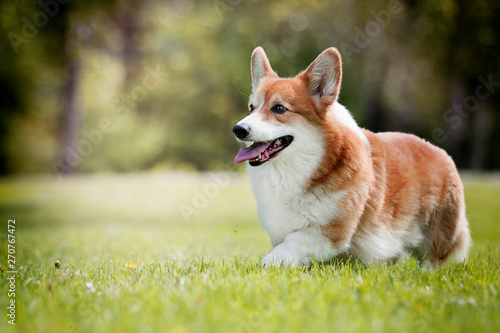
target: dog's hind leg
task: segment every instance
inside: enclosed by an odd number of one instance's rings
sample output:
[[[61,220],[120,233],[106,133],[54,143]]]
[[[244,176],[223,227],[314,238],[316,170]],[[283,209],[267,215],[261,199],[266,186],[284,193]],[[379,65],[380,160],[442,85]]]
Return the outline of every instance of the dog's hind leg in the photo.
[[[428,236],[430,244],[430,261],[433,268],[437,268],[440,264],[452,259],[458,261],[463,261],[467,256],[469,247],[471,242],[468,224],[465,214],[465,209],[462,186],[459,180],[449,186],[450,191],[446,194],[442,203],[435,211],[429,222]]]

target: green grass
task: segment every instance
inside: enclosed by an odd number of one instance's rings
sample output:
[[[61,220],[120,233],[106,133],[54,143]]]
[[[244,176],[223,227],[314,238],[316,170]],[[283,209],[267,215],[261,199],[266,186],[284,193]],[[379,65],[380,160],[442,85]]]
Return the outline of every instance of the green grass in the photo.
[[[68,178],[59,183],[55,177],[29,177],[0,180],[0,255],[2,268],[0,332],[331,332],[500,332],[500,183],[497,178],[466,177],[466,198],[474,245],[467,263],[450,264],[433,272],[420,269],[413,259],[391,266],[367,267],[357,264],[318,265],[308,269],[288,268],[260,269],[259,258],[271,249],[270,241],[258,222],[255,202],[245,177],[232,175],[228,186],[218,190],[210,176],[178,174],[157,175],[83,176]],[[6,320],[7,292],[7,218],[16,218],[16,252],[18,273],[16,277],[16,327],[9,325]],[[186,221],[179,208],[193,205],[193,198],[199,209]],[[199,193],[211,189],[211,197],[200,201]],[[67,274],[53,266],[59,260]]]

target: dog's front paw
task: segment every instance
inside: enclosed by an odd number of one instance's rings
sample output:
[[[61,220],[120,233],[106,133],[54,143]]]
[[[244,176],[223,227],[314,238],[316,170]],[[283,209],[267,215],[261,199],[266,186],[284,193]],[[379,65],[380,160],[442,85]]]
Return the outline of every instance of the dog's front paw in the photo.
[[[291,252],[287,250],[285,244],[281,244],[276,247],[269,253],[262,258],[262,265],[266,267],[275,266],[279,266],[283,265],[288,266],[296,266],[301,265],[299,261]]]
[[[291,258],[282,258],[269,253],[262,258],[262,264],[264,267],[279,266],[283,265],[286,266],[297,266],[297,261]]]

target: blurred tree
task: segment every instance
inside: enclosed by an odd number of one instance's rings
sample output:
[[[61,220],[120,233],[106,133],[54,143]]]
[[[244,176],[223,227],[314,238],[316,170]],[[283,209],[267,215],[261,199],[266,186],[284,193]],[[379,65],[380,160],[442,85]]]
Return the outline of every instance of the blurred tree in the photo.
[[[121,171],[181,169],[211,170],[228,168],[238,147],[231,133],[232,126],[245,115],[250,87],[249,57],[253,48],[259,45],[264,47],[276,71],[283,76],[291,76],[306,68],[323,49],[337,45],[344,59],[344,74],[340,102],[347,106],[361,125],[375,131],[396,130],[413,132],[448,149],[460,167],[500,168],[500,132],[493,130],[500,125],[499,58],[500,11],[498,2],[484,0],[470,3],[463,0],[373,1],[369,2],[284,0],[258,1],[145,0],[135,1],[128,0],[72,2],[16,0],[0,3],[1,35],[8,37],[0,40],[0,57],[5,65],[0,67],[0,87],[8,96],[0,101],[0,173]],[[486,97],[480,100],[476,95],[477,88]]]
[[[499,49],[498,32],[500,32],[500,3],[495,1],[485,1],[471,2],[463,0],[449,0],[439,3],[428,1],[421,1],[412,9],[419,12],[419,18],[425,21],[425,30],[420,33],[426,37],[419,47],[425,50],[432,56],[446,84],[443,117],[447,133],[446,147],[459,167],[486,168],[488,164],[486,158],[495,142],[499,142],[500,136],[494,136],[493,130],[495,121],[493,114],[494,109],[498,110],[500,106],[500,95],[488,90],[497,88],[500,84],[484,88],[483,80],[491,77],[496,82],[500,81],[500,64],[497,56]],[[478,92],[487,93],[488,97],[479,99]],[[500,155],[495,155],[495,164],[498,168]]]
[[[9,154],[6,149],[9,140],[13,130],[13,118],[17,115],[24,112],[25,104],[23,103],[24,95],[21,88],[21,81],[25,80],[21,71],[17,68],[17,64],[15,60],[16,54],[12,51],[10,43],[7,38],[0,38],[0,59],[2,59],[2,66],[0,66],[0,91],[2,91],[2,98],[0,98],[0,176],[17,171],[9,162]],[[1,13],[0,22],[2,22],[2,27],[5,27],[6,20],[6,16],[12,13],[14,10],[13,6],[9,6],[6,2],[0,3],[1,8],[0,15]]]
[[[63,88],[61,118],[59,126],[60,132],[60,171],[64,174],[72,173],[79,164],[79,156],[77,156],[77,142],[79,138],[78,133],[80,128],[81,106],[80,98],[81,63],[78,52],[78,47],[77,22],[74,14],[67,10],[65,7],[64,12],[59,15],[66,19],[64,31],[60,32],[64,35],[64,45],[63,45],[65,60],[63,64],[65,67],[65,76],[63,80]]]

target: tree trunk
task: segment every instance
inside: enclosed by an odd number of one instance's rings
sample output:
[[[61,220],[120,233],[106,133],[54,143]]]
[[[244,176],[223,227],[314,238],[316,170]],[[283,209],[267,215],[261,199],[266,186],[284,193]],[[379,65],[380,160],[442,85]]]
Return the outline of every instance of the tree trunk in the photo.
[[[462,80],[456,79],[451,82],[449,96],[449,105],[448,103],[449,110],[454,110],[452,121],[446,121],[446,128],[448,140],[446,144],[446,149],[453,159],[459,168],[465,167],[466,162],[465,161],[467,153],[465,150],[465,141],[467,129],[467,122],[470,121],[457,110],[463,110],[463,102],[466,95],[465,85]]]
[[[62,101],[62,111],[60,123],[60,146],[61,166],[60,171],[64,174],[70,174],[74,172],[81,163],[82,157],[78,150],[77,143],[79,137],[80,119],[80,111],[79,90],[81,74],[81,63],[77,53],[77,44],[78,37],[75,31],[76,30],[75,23],[71,16],[68,16],[68,26],[65,41],[65,52],[67,60],[66,74],[64,81]]]
[[[126,4],[113,12],[114,21],[120,32],[121,36],[121,45],[122,43],[121,55],[122,61],[125,68],[125,76],[122,89],[127,93],[133,88],[138,74],[141,56],[139,49],[137,37],[142,33],[141,32],[138,19],[138,10],[141,10],[134,5]]]
[[[484,169],[486,165],[486,157],[488,152],[491,151],[491,145],[493,132],[494,116],[492,111],[488,104],[479,106],[475,119],[473,138],[473,145],[471,161],[471,167],[474,169]]]

